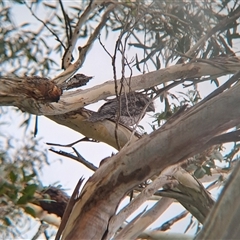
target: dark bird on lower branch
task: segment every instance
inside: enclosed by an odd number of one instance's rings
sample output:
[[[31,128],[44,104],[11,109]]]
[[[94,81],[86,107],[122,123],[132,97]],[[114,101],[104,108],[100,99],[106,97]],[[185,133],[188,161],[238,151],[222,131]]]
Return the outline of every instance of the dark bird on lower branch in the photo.
[[[119,100],[116,98],[109,100],[103,105],[99,108],[98,112],[93,112],[89,119],[88,120],[92,122],[101,121],[105,120],[106,119],[110,119],[116,121],[118,120],[118,112],[120,116],[119,119],[119,123],[120,123],[126,126],[131,126],[135,124],[145,116],[145,112],[155,111],[155,109],[151,99],[147,96],[141,93],[131,92],[130,93],[124,94],[119,97]],[[148,105],[147,107],[145,106]]]
[[[46,195],[44,196],[46,197],[43,196],[43,199],[39,199],[39,203],[43,210],[47,211],[49,213],[53,213],[62,218],[64,212],[68,202],[70,198],[64,191],[56,187],[50,186],[42,191],[42,195]]]

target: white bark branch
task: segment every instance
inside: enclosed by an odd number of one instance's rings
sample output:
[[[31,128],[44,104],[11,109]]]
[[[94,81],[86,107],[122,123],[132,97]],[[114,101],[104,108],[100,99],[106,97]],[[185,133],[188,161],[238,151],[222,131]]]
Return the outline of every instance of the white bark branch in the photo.
[[[44,221],[49,224],[53,225],[57,227],[59,227],[61,220],[61,218],[54,214],[50,214],[46,211],[45,211],[39,206],[31,203],[27,203],[29,204],[25,205],[33,209],[36,215],[36,219],[37,218],[43,221]]]
[[[89,180],[83,189],[80,201],[76,203],[63,234],[63,239],[75,239],[84,238],[88,239],[101,238],[105,235],[108,230],[109,221],[114,214],[119,203],[124,196],[133,188],[140,183],[163,170],[167,167],[180,161],[203,150],[204,143],[208,142],[212,137],[235,126],[240,120],[240,110],[239,106],[240,98],[240,85],[238,84],[202,105],[191,109],[174,121],[168,124],[151,134],[146,136],[125,148],[116,155],[112,157],[101,166]]]
[[[82,134],[87,137],[106,143],[116,149],[119,149],[116,139],[115,133],[116,123],[109,120],[102,121],[93,123],[88,121],[86,115],[84,118],[84,110],[77,111],[67,114],[51,116],[48,116],[48,118],[60,124],[68,127]],[[130,139],[131,135],[131,131],[130,131],[122,125],[118,125],[117,134],[119,144],[121,149]],[[137,141],[138,137],[134,135],[131,139],[132,142]]]
[[[194,55],[194,51],[195,53],[199,47],[203,46],[206,41],[213,35],[222,29],[224,29],[224,26],[226,26],[240,17],[240,9],[239,7],[233,12],[236,13],[231,16],[232,17],[228,16],[226,17],[221,21],[214,27],[209,30],[203,37],[198,40],[196,44],[185,53],[186,56],[190,56],[190,57]]]
[[[62,94],[58,102],[50,102],[38,101],[32,98],[31,94],[25,92],[23,85],[19,83],[19,78],[2,78],[0,80],[0,106],[11,105],[18,107],[23,110],[33,114],[46,116],[63,114],[71,112],[90,104],[106,98],[115,95],[115,85],[114,81],[108,81],[103,84],[95,86],[86,90],[66,91]],[[221,56],[218,60],[210,59],[203,62],[192,62],[185,64],[179,64],[141,75],[135,76],[130,79],[126,79],[124,83],[126,87],[131,79],[131,89],[134,91],[144,89],[179,79],[186,78],[195,78],[205,76],[220,76],[237,72],[240,68],[240,58],[232,57],[226,58]],[[32,85],[32,91],[38,91],[36,82],[34,88]],[[8,82],[15,80],[15,83],[8,84]],[[120,85],[120,79],[116,83]],[[52,85],[51,81],[49,81]]]
[[[239,199],[240,191],[239,185],[240,179],[240,164],[239,161],[232,174],[228,180],[226,185],[224,189],[221,194],[217,203],[212,210],[205,222],[204,227],[195,239],[197,240],[204,239],[239,239],[240,233],[239,223],[240,209],[240,203]]]
[[[80,34],[80,31],[83,26],[90,15],[90,14],[94,12],[97,8],[98,7],[103,4],[106,0],[99,0],[95,1],[90,2],[88,6],[82,14],[79,19],[77,23],[72,37],[70,41],[70,43],[64,55],[63,60],[63,66],[65,70],[70,64],[71,60],[71,56],[75,47],[77,41]]]
[[[116,215],[112,217],[109,223],[108,232],[106,239],[110,239],[117,231],[120,227],[124,221],[126,219],[135,211],[146,201],[160,188],[164,186],[165,184],[169,183],[168,177],[172,175],[175,170],[176,166],[172,166],[168,168],[167,168],[150,184],[136,197],[125,207]]]
[[[84,47],[80,48],[78,48],[79,50],[79,56],[77,61],[73,64],[70,63],[72,50],[76,43],[77,38],[77,34],[79,30],[75,31],[73,38],[74,41],[71,44],[74,44],[73,46],[71,45],[70,46],[69,50],[64,57],[63,61],[66,68],[64,72],[63,72],[52,80],[52,81],[60,86],[63,83],[67,80],[81,67],[85,60],[87,52],[89,51],[94,42],[97,38],[101,30],[105,25],[108,19],[108,17],[109,13],[113,10],[115,5],[114,4],[110,4],[107,8],[104,14],[103,14],[101,22],[99,24],[89,38],[87,43]],[[100,5],[105,1],[100,1],[96,0],[98,1],[93,1],[95,2],[89,5],[97,6]]]
[[[114,131],[115,125],[113,122],[107,120],[102,122],[92,123],[87,121],[89,114],[83,109],[79,109],[82,107],[115,94],[115,88],[114,81],[109,81],[105,83],[85,90],[67,91],[61,95],[61,89],[51,81],[41,78],[36,77],[30,78],[18,78],[2,77],[0,80],[0,106],[12,105],[19,108],[23,111],[38,115],[44,115],[55,121],[79,132],[86,136],[106,143],[118,149],[116,142]],[[203,62],[193,62],[185,64],[180,64],[156,71],[137,76],[131,78],[131,86],[132,90],[139,90],[155,86],[168,81],[185,78],[191,78],[203,76],[223,75],[229,73],[233,73],[240,69],[240,62],[239,58],[233,57],[220,57],[219,59],[215,59]],[[121,147],[125,145],[130,136],[130,131],[120,125],[118,134]],[[125,84],[130,80],[126,79]],[[133,142],[138,138],[134,137]],[[120,84],[120,79],[117,83]]]
[[[131,80],[131,89],[134,91],[149,88],[160,84],[179,79],[186,78],[195,78],[205,76],[219,76],[237,72],[240,68],[240,59],[234,58],[235,60],[229,59],[221,64],[217,63],[213,66],[209,60],[209,63],[197,62],[190,63],[184,64],[180,64],[172,66],[152,72],[132,77],[131,79],[126,79],[124,83],[126,88]],[[53,103],[53,107],[57,113],[55,114],[61,114],[66,112],[75,110],[79,108],[106,98],[115,95],[115,85],[114,81],[107,81],[104,83],[85,90],[77,90],[73,92],[64,92],[59,102],[57,103]],[[50,109],[46,109],[46,113],[42,113],[45,115],[51,115]],[[121,80],[118,80],[117,83],[119,86]]]
[[[149,231],[145,231],[138,236],[138,239],[159,240],[193,240],[194,238],[193,236],[180,233],[172,233],[159,231],[155,231],[147,230]]]
[[[162,198],[151,208],[138,219],[135,222],[131,223],[131,222],[113,239],[115,240],[128,239],[132,239],[133,240],[137,238],[139,234],[140,233],[144,230],[152,223],[159,218],[160,215],[165,212],[166,209],[172,204],[174,200],[170,198]]]

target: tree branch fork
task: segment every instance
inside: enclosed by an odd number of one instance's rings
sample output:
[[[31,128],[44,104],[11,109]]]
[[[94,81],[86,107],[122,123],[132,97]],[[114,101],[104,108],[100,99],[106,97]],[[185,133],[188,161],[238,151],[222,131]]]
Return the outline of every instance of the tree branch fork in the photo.
[[[0,77],[0,106],[15,106],[24,111],[37,115],[43,115],[47,116],[65,114],[77,110],[90,104],[107,98],[107,97],[115,95],[115,82],[110,80],[104,83],[85,90],[65,91],[61,90],[62,84],[55,83],[54,80],[48,80],[47,78],[33,77],[25,77],[21,78],[13,77]],[[196,78],[200,78],[204,76],[212,77],[221,76],[228,74],[233,74],[240,69],[240,58],[234,57],[220,57],[221,61],[216,61],[213,59],[205,60],[204,62],[198,61],[181,64],[179,64],[155,71],[125,79],[124,84],[126,88],[131,80],[131,90],[135,91],[159,85],[167,82],[181,79],[185,79],[187,80]],[[117,80],[117,84],[120,84],[121,80]]]
[[[80,232],[75,230],[82,228],[81,235],[89,239],[99,236],[105,236],[110,220],[114,215],[117,207],[123,197],[133,188],[145,180],[157,175],[167,167],[177,163],[196,153],[200,152],[213,137],[239,124],[240,114],[239,104],[240,100],[240,85],[236,84],[235,86],[200,105],[193,107],[173,121],[166,124],[158,130],[140,139],[134,138],[135,143],[125,147],[117,154],[104,163],[89,180],[85,186],[80,197],[81,201],[76,203],[63,234],[63,239],[77,239]],[[40,79],[36,77],[28,78],[10,78],[6,77],[0,79],[0,105],[14,105],[25,111],[39,115],[44,114],[56,122],[66,125],[88,137],[99,139],[99,136],[108,136],[101,140],[115,147],[117,146],[114,134],[109,138],[110,132],[114,133],[115,123],[109,121],[104,121],[100,123],[90,123],[86,121],[88,113],[80,107],[114,94],[114,83],[109,81],[104,84],[86,90],[66,91],[61,95],[61,88],[48,79]],[[229,66],[225,63],[223,67],[216,62],[214,64],[196,61],[184,64],[180,64],[131,78],[132,90],[139,90],[150,86],[158,85],[165,82],[183,78],[193,78],[203,76],[221,75],[238,72],[240,62],[229,61]],[[131,133],[123,127],[119,127],[123,146],[127,142]],[[73,104],[76,98],[81,99],[80,103]],[[94,227],[95,221],[98,225],[101,218],[100,225]],[[60,111],[60,105],[65,109]],[[107,134],[101,134],[107,129]],[[89,226],[89,219],[93,225]]]
[[[205,143],[209,142],[213,137],[235,126],[239,123],[240,115],[239,103],[240,99],[240,85],[238,84],[202,105],[191,108],[177,119],[149,135],[145,136],[134,143],[124,148],[117,154],[103,164],[88,181],[82,190],[81,199],[75,206],[69,219],[67,227],[64,232],[63,239],[69,239],[80,238],[78,229],[82,229],[80,235],[92,240],[96,236],[104,236],[108,230],[109,222],[112,218],[118,205],[120,200],[132,189],[140,183],[156,174],[157,175],[169,166],[177,163],[203,150]],[[92,222],[90,227],[88,219],[101,219],[101,221]]]

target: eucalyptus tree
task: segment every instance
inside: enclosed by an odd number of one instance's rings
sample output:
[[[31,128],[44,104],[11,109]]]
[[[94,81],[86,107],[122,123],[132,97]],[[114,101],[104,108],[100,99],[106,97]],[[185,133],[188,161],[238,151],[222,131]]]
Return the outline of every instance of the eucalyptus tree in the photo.
[[[76,159],[96,172],[79,191],[82,177],[70,199],[63,194],[63,198],[68,202],[56,238],[69,239],[129,239],[144,238],[155,239],[164,236],[165,225],[154,230],[146,230],[149,225],[157,219],[176,200],[186,208],[186,212],[169,222],[167,226],[190,213],[199,223],[197,238],[233,238],[240,235],[236,226],[239,213],[237,198],[239,191],[236,184],[239,176],[238,152],[239,130],[239,70],[240,62],[237,53],[238,48],[240,7],[237,1],[140,1],[95,0],[87,2],[80,2],[65,3],[61,1],[54,3],[43,1],[27,2],[23,1],[1,2],[1,26],[0,51],[1,57],[0,106],[13,106],[32,115],[42,115],[83,135],[83,140],[104,142],[118,150],[117,154],[102,161],[99,167],[94,166],[89,162],[82,158],[80,153],[75,150],[76,155],[64,152],[57,153]],[[121,116],[121,95],[137,91],[147,95],[152,102],[161,101],[165,108],[155,113],[151,134],[144,134],[141,128],[125,126],[119,120]],[[15,189],[16,193],[13,197],[5,186],[13,187],[20,175],[9,170],[5,179],[1,179],[3,192],[1,198],[2,204],[10,200],[12,208],[20,207],[35,217],[39,217],[33,209],[33,205],[39,205],[41,196],[36,197],[39,180],[30,174],[21,187]],[[106,79],[105,83],[82,89],[92,79],[80,71],[91,52],[91,48],[95,42],[99,44],[110,60],[109,69],[112,73],[112,79]],[[115,119],[89,120],[94,113],[88,109],[88,105],[113,96],[119,101]],[[211,188],[218,186],[234,170],[217,203],[201,183],[212,181]],[[147,211],[142,212],[133,220],[127,223],[126,219],[144,203],[150,199],[155,200],[155,205]],[[216,89],[206,97],[202,97],[198,86],[203,83],[216,85]],[[32,19],[20,24],[17,19],[19,9],[27,9],[32,15]],[[225,142],[233,142],[233,148],[228,155],[221,154]],[[117,35],[113,51],[108,46],[106,41]],[[129,203],[117,213],[118,205],[126,198],[130,199]],[[9,212],[5,211],[2,218],[7,225],[11,225]],[[177,96],[173,91],[180,86],[184,88]],[[177,235],[178,239],[192,238],[195,236]],[[219,167],[219,161],[223,161],[228,168]],[[218,79],[225,75],[224,81]],[[8,164],[3,161],[4,168]]]

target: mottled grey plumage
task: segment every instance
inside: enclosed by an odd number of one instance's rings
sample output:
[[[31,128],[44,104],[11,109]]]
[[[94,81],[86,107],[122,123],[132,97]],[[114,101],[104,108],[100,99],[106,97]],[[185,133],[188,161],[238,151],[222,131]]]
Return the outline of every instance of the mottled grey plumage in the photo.
[[[149,97],[140,93],[130,92],[131,93],[121,95],[119,98],[121,106],[121,108],[119,122],[120,123],[126,126],[131,126],[137,123],[145,107],[151,100]],[[98,112],[93,112],[89,119],[89,121],[93,122],[100,121],[107,119],[111,119],[116,121],[119,109],[119,103],[117,99],[117,98],[109,100],[104,104],[104,105],[99,108]],[[155,111],[155,109],[153,103],[151,102],[148,107],[147,106],[146,112]],[[145,113],[143,113],[142,117],[144,117]]]

